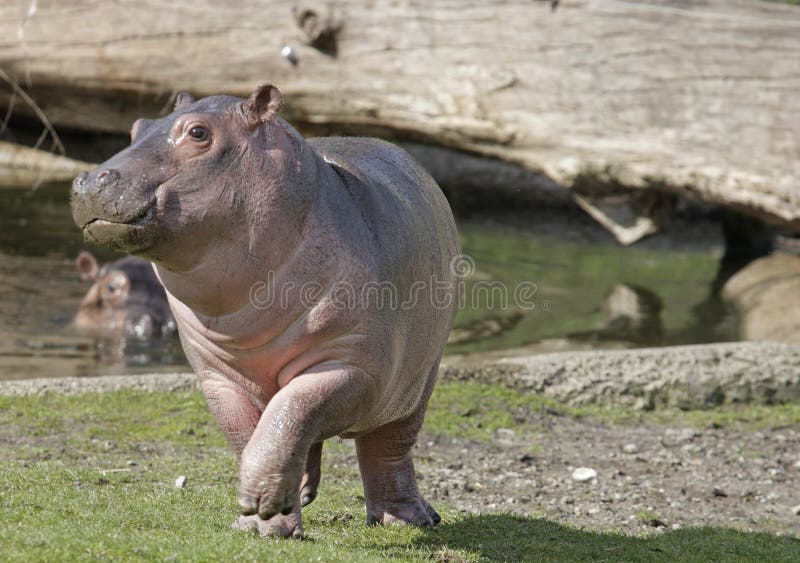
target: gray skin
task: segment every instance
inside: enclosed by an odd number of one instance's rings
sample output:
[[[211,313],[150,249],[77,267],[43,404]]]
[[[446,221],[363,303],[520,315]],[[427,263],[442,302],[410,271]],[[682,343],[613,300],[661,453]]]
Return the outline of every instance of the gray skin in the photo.
[[[172,334],[176,330],[175,321],[168,303],[165,290],[158,280],[150,263],[140,258],[128,257],[101,266],[91,253],[83,250],[76,259],[76,267],[82,279],[94,282],[84,297],[72,322],[73,326],[83,331],[113,339],[126,337],[149,338]]]
[[[187,358],[199,377],[207,402],[239,460],[238,502],[242,513],[233,526],[267,535],[302,537],[301,507],[316,498],[323,440],[337,435],[355,439],[369,524],[407,523],[431,527],[441,518],[418,491],[411,453],[433,386],[456,306],[457,278],[450,264],[460,251],[455,223],[444,196],[429,175],[400,148],[380,140],[361,138],[323,138],[306,140],[277,114],[283,101],[277,88],[265,83],[246,100],[224,95],[195,100],[182,92],[173,113],[159,120],[138,120],[132,128],[132,145],[73,183],[73,216],[88,240],[150,259],[166,290]]]

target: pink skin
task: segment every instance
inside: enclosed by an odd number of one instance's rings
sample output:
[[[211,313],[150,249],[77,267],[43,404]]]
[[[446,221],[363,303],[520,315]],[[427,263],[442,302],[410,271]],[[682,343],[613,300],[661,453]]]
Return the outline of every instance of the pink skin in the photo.
[[[160,229],[154,245],[144,232],[133,250],[153,261],[174,313],[186,355],[200,379],[208,404],[239,460],[239,504],[242,514],[233,526],[267,535],[302,537],[301,507],[315,498],[319,482],[322,441],[336,435],[355,439],[370,524],[407,523],[431,527],[440,517],[418,491],[410,452],[419,430],[454,313],[456,280],[448,265],[459,249],[454,222],[446,201],[433,180],[398,147],[373,139],[316,139],[308,142],[276,115],[282,100],[276,88],[265,84],[244,101],[217,112],[190,111],[206,102],[180,96],[166,151],[173,156],[161,165],[170,177],[155,190],[154,229]],[[97,239],[126,230],[115,223],[89,222],[85,211],[75,217]],[[398,301],[378,303],[378,291],[364,293],[365,284],[391,283]],[[215,154],[225,150],[227,171],[196,170]],[[301,299],[301,286],[309,281],[315,284]],[[197,124],[208,130],[208,139],[196,133]]]

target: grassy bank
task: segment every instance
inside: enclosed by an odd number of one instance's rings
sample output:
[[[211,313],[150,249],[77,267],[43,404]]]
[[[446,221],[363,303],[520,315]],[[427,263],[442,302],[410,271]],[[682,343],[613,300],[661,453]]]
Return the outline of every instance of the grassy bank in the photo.
[[[644,537],[575,529],[544,519],[497,513],[466,515],[439,501],[443,522],[434,531],[396,527],[385,529],[365,527],[361,487],[355,463],[324,463],[321,497],[304,511],[307,539],[301,542],[258,538],[229,529],[235,514],[235,463],[198,392],[146,393],[124,391],[68,397],[0,398],[0,531],[2,560],[18,561],[57,560],[166,560],[189,561],[226,560],[354,561],[397,560],[469,561],[476,560],[627,560],[631,561],[708,560],[800,560],[800,539],[722,529],[681,529]],[[576,411],[498,387],[466,383],[440,384],[431,404],[425,430],[430,435],[467,436],[479,443],[490,439],[496,428],[510,428],[525,433],[526,413],[556,408],[566,417],[597,417],[609,423],[634,423],[638,420],[610,411]],[[783,407],[777,410],[718,411],[690,414],[686,424],[728,424],[741,415],[754,425],[777,414],[786,425],[800,423],[800,407]],[[326,443],[326,451],[351,450],[350,444]],[[186,475],[187,487],[176,488],[175,479]],[[644,416],[685,416],[677,413]]]

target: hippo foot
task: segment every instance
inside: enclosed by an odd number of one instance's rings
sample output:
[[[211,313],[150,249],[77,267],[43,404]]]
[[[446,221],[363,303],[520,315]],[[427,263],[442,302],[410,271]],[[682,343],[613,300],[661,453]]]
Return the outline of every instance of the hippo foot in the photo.
[[[300,488],[300,500],[302,506],[306,506],[312,502],[317,497],[319,484],[321,477],[321,454],[323,442],[318,442],[311,447],[308,454],[306,464],[306,468],[301,481]]]
[[[263,537],[280,537],[296,539],[302,539],[303,535],[303,530],[300,512],[301,511],[297,510],[287,515],[278,514],[266,520],[257,515],[239,516],[234,522],[232,526],[235,529],[248,532],[254,532]]]
[[[391,501],[383,501],[380,505],[367,502],[367,524],[371,526],[382,525],[411,525],[430,528],[441,522],[441,518],[437,511],[418,493],[417,496],[403,500]]]

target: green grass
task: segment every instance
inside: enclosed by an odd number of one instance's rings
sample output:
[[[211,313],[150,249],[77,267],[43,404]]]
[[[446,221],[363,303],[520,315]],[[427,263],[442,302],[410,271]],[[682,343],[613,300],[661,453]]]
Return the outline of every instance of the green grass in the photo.
[[[0,557],[3,561],[140,560],[177,561],[255,560],[324,561],[502,561],[547,560],[706,561],[710,560],[771,561],[800,560],[800,539],[722,529],[682,529],[646,537],[578,530],[546,520],[495,513],[465,516],[442,504],[443,521],[435,530],[366,527],[357,468],[325,464],[321,497],[304,511],[306,541],[266,540],[229,529],[235,514],[235,462],[197,392],[149,393],[128,391],[69,397],[0,398]],[[582,411],[560,407],[541,397],[523,395],[500,387],[470,383],[442,383],[431,401],[425,429],[430,433],[464,436],[484,442],[501,426],[525,432],[526,415],[541,409],[560,408],[565,416],[596,416],[617,419],[614,411]],[[178,490],[173,483],[180,474],[188,477],[188,487]],[[798,422],[798,409],[788,409],[784,420]],[[746,411],[756,421],[768,415],[757,408]],[[696,423],[705,424],[709,416],[696,415]],[[334,441],[325,448],[346,448]]]
[[[698,428],[736,426],[744,431],[754,431],[800,424],[800,403],[777,405],[730,405],[723,408],[686,411],[675,408],[661,409],[654,411],[640,411],[623,407],[592,406],[570,407],[544,396],[532,393],[523,393],[503,386],[470,382],[439,382],[426,415],[425,429],[431,433],[453,435],[482,442],[486,442],[492,439],[496,430],[500,428],[509,428],[518,432],[536,430],[531,427],[529,414],[543,411],[578,418],[591,418],[607,424],[634,424],[647,423],[693,427]]]
[[[640,423],[673,424],[700,429],[710,427],[720,428],[734,425],[744,431],[753,431],[769,429],[778,429],[786,426],[800,424],[800,403],[788,403],[779,405],[729,405],[722,408],[686,411],[675,408],[669,408],[646,412],[617,407],[592,406],[568,408],[563,406],[559,408],[567,414],[579,417],[590,417],[612,424],[618,423],[631,424]]]

